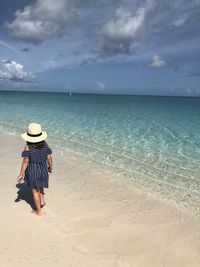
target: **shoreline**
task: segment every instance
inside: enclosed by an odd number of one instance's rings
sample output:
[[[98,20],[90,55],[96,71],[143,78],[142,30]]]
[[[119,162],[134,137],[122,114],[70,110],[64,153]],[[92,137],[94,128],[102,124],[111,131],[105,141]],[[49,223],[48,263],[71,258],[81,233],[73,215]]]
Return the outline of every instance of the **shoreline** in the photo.
[[[77,153],[68,149],[62,149],[58,148],[53,148],[55,156],[60,158],[63,163],[65,161],[64,157],[68,156],[73,164],[80,163],[90,169],[91,168],[99,172],[103,171],[105,175],[113,176],[121,181],[121,182],[133,187],[137,190],[142,191],[146,193],[152,194],[153,197],[157,198],[162,201],[166,201],[168,204],[172,203],[172,206],[177,206],[178,208],[185,209],[186,213],[188,211],[200,215],[200,194],[193,192],[186,192],[181,188],[177,188],[170,185],[162,182],[158,180],[152,180],[138,174],[134,174],[129,171],[125,173],[124,171],[119,169],[115,169],[113,166],[105,165],[87,158],[83,157]],[[6,138],[9,137],[15,139],[18,143],[22,142],[22,149],[23,147],[23,141],[20,140],[20,138],[12,134],[7,134],[0,131],[0,137]],[[50,143],[51,146],[51,140]]]
[[[48,266],[67,266],[128,267],[171,266],[175,267],[182,266],[198,267],[200,263],[200,216],[191,209],[184,208],[184,203],[166,199],[161,195],[148,192],[136,186],[134,181],[124,180],[122,176],[111,170],[105,169],[97,164],[84,161],[79,157],[67,152],[62,154],[58,151],[53,151],[53,157],[54,161],[53,172],[50,176],[50,187],[46,191],[45,197],[47,205],[44,210],[44,214],[40,219],[30,213],[31,207],[27,201],[30,196],[24,187],[16,188],[16,178],[20,169],[21,159],[20,154],[25,144],[18,138],[0,133],[1,157],[2,168],[0,173],[1,177],[0,181],[2,191],[0,204],[4,215],[1,221],[3,233],[0,239],[1,261],[3,266],[33,266],[37,265]],[[20,195],[25,199],[15,203],[15,198]]]

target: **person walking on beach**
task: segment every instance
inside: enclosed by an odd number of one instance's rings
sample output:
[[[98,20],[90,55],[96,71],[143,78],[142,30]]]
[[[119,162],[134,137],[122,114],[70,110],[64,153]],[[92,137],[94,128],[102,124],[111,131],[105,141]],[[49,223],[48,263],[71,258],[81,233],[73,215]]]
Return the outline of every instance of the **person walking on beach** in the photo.
[[[19,176],[18,177],[18,182],[25,182],[25,184],[31,186],[35,205],[36,209],[31,212],[34,214],[40,216],[42,215],[42,209],[45,205],[44,196],[44,188],[48,188],[49,175],[48,172],[52,173],[52,150],[45,141],[47,137],[47,133],[44,131],[42,131],[41,125],[36,123],[31,123],[28,127],[26,133],[21,134],[21,138],[26,141],[26,146],[25,144],[24,150],[21,155],[23,159]]]

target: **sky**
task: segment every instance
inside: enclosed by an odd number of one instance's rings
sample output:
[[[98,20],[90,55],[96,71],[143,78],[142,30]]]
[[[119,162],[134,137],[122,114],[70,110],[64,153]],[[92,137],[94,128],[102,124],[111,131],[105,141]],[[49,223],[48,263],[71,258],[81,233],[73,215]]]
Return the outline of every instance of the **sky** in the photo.
[[[85,93],[114,94],[169,95],[200,96],[200,0],[120,0],[8,0],[0,0],[0,90],[48,91]]]

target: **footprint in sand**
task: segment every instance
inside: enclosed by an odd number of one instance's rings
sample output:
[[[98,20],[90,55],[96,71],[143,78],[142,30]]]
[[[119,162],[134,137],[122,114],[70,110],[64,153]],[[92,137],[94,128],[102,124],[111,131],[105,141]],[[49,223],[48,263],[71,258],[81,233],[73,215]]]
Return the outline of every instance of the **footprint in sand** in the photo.
[[[46,205],[42,210],[44,215],[47,215],[53,218],[56,218],[56,216]]]

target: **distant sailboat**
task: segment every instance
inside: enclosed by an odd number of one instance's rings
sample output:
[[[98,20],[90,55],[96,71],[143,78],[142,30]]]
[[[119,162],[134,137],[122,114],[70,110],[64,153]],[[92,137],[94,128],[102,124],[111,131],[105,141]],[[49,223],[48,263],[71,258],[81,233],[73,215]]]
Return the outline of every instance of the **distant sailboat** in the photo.
[[[72,94],[72,89],[70,87],[67,92],[67,94],[68,92],[71,97]]]

